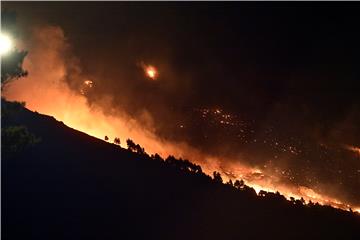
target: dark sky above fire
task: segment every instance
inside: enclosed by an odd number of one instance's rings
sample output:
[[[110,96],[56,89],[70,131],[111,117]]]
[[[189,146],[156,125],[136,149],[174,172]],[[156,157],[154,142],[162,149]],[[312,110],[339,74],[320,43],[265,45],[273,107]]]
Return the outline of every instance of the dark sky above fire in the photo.
[[[145,108],[155,121],[155,130],[159,136],[171,140],[182,140],[204,151],[229,156],[240,156],[248,162],[265,168],[272,164],[284,170],[284,175],[288,180],[304,185],[317,186],[321,192],[321,186],[333,186],[336,191],[340,189],[347,200],[360,206],[360,152],[356,152],[360,145],[360,30],[360,3],[263,3],[257,2],[229,3],[151,3],[99,2],[77,3],[8,3],[2,3],[2,8],[15,10],[18,16],[19,32],[26,38],[27,26],[39,24],[57,25],[62,28],[74,54],[78,57],[83,73],[93,80],[93,88],[85,94],[91,104],[106,96],[113,96],[113,105],[136,117]],[[146,75],[148,68],[155,74],[153,78]],[[76,88],[77,84],[68,78],[70,86]]]

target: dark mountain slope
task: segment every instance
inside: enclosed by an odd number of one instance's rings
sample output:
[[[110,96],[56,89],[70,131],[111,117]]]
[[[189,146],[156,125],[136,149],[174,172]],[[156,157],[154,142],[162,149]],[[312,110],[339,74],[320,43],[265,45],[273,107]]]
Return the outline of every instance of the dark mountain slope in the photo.
[[[6,239],[195,239],[288,239],[299,238],[322,239],[360,239],[360,217],[355,214],[327,207],[313,206],[305,206],[287,201],[279,195],[270,194],[265,197],[258,197],[251,188],[237,189],[229,185],[220,184],[202,173],[182,169],[169,161],[165,162],[160,159],[132,152],[89,136],[66,126],[51,117],[32,112],[14,103],[2,101],[3,116],[2,121],[2,128],[13,125],[24,125],[35,135],[42,140],[35,145],[15,154],[2,153],[2,236]]]

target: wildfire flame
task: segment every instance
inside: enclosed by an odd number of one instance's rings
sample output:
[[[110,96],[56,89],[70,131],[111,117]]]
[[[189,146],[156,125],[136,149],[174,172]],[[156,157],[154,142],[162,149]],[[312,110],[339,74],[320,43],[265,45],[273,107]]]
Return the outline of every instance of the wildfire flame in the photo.
[[[205,168],[205,172],[209,174],[213,171],[218,171],[222,174],[225,181],[231,180],[233,181],[237,179],[244,179],[245,184],[253,188],[258,195],[261,190],[268,192],[277,193],[275,192],[280,192],[287,200],[291,200],[291,198],[298,200],[303,199],[307,203],[311,202],[320,204],[321,205],[328,205],[337,208],[345,210],[349,210],[352,206],[339,200],[335,198],[324,195],[317,192],[313,189],[303,186],[293,186],[282,183],[279,179],[274,173],[270,172],[264,172],[256,168],[251,167],[242,165],[238,163],[233,163],[225,168],[213,165],[209,165],[213,168]],[[354,209],[360,209],[359,207]],[[217,169],[221,169],[220,171]]]
[[[85,95],[88,91],[90,89],[93,87],[93,81],[89,80],[85,80],[82,85],[80,89],[80,93],[83,95]]]
[[[325,196],[308,187],[288,185],[280,181],[278,176],[274,173],[240,163],[231,159],[223,159],[205,154],[193,148],[182,142],[173,142],[165,141],[156,136],[151,130],[145,128],[136,120],[121,112],[114,114],[105,114],[102,106],[93,105],[89,106],[85,97],[70,89],[63,80],[67,73],[68,61],[63,56],[62,52],[66,50],[65,38],[61,29],[54,27],[36,29],[32,40],[34,43],[28,57],[25,59],[24,66],[30,73],[28,77],[14,82],[5,93],[5,97],[10,100],[25,101],[28,109],[53,116],[58,120],[73,128],[103,140],[105,135],[112,139],[119,137],[123,139],[130,138],[144,147],[149,154],[157,153],[164,158],[170,154],[179,157],[188,159],[200,165],[206,174],[211,175],[215,171],[220,172],[224,179],[242,179],[258,193],[262,190],[270,192],[279,192],[287,198],[293,197],[297,199],[304,198],[304,200],[316,202],[347,210],[351,206],[336,199]],[[146,66],[145,71],[149,78],[154,79],[158,76],[157,70],[151,66]],[[78,80],[89,88],[93,87],[93,82],[84,78]],[[360,207],[352,206],[355,211],[360,212]],[[121,141],[121,146],[124,147],[125,141]]]
[[[158,78],[159,74],[158,70],[152,65],[146,64],[143,62],[141,62],[137,64],[138,66],[142,68],[144,72],[146,77],[152,80],[156,80]]]
[[[147,66],[145,70],[146,74],[149,78],[153,80],[157,79],[158,75],[158,73],[155,67],[154,67],[150,65],[148,66]]]
[[[352,146],[346,146],[346,149],[351,151],[359,155],[360,157],[360,147]]]
[[[93,82],[90,80],[86,80],[85,79],[84,84],[91,88],[93,86]]]

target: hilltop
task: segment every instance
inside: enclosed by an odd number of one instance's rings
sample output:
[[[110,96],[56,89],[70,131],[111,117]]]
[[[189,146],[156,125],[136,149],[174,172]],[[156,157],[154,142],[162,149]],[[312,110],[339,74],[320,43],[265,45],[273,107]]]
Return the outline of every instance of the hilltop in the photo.
[[[52,117],[30,111],[20,104],[2,100],[2,129],[12,126],[23,126],[37,140],[15,152],[7,149],[9,141],[2,136],[2,236],[6,239],[199,239],[286,239],[300,238],[321,239],[360,239],[360,218],[358,214],[319,205],[305,205],[300,201],[287,201],[281,194],[263,193],[258,196],[254,190],[242,184],[235,186],[222,183],[220,175],[214,179],[202,173],[201,167],[184,160],[180,160],[170,157],[164,161],[158,155],[149,156],[138,146],[134,145],[128,149],[98,139],[68,127]]]

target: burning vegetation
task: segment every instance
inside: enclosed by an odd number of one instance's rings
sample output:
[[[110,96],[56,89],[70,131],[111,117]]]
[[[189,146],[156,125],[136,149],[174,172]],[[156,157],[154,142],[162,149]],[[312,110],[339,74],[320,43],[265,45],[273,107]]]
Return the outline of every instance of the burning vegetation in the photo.
[[[114,143],[124,147],[124,143],[119,140],[129,138],[134,139],[150,153],[165,158],[170,155],[185,159],[189,159],[195,164],[201,165],[202,169],[206,174],[211,175],[215,172],[220,173],[222,178],[229,182],[236,182],[240,181],[253,188],[259,195],[261,191],[274,192],[279,192],[289,199],[303,199],[306,203],[315,202],[343,209],[357,209],[358,207],[319,192],[311,187],[319,184],[318,180],[311,177],[306,178],[306,184],[300,184],[295,178],[302,178],[303,175],[298,176],[290,169],[281,169],[272,163],[285,154],[296,157],[307,154],[308,148],[303,148],[301,140],[291,136],[288,140],[280,139],[273,135],[274,127],[269,126],[260,137],[255,135],[257,130],[252,127],[252,121],[244,121],[242,117],[219,108],[212,109],[208,108],[195,109],[202,121],[228,132],[244,145],[250,144],[258,149],[271,148],[273,153],[268,162],[261,166],[254,166],[243,163],[241,158],[232,159],[226,156],[218,156],[204,153],[185,142],[175,142],[159,137],[153,129],[144,126],[142,121],[130,116],[126,112],[112,107],[111,99],[104,99],[98,104],[89,104],[86,96],[88,92],[96,90],[94,82],[78,73],[71,79],[80,83],[80,94],[69,87],[64,80],[68,78],[72,67],[77,63],[67,61],[61,53],[69,51],[62,29],[57,27],[34,28],[30,46],[31,50],[24,63],[24,68],[30,72],[28,77],[15,82],[8,88],[5,94],[7,99],[12,100],[25,101],[29,109],[53,116],[67,125],[102,140],[106,134],[107,139],[114,139]],[[152,80],[157,79],[159,75],[158,71],[154,66],[141,64],[146,76]],[[331,152],[326,148],[322,148],[325,155]],[[181,124],[180,128],[186,131],[186,124]],[[348,149],[357,153],[357,148],[353,147]],[[219,180],[219,175],[213,176]],[[42,64],[38,64],[40,59]]]

